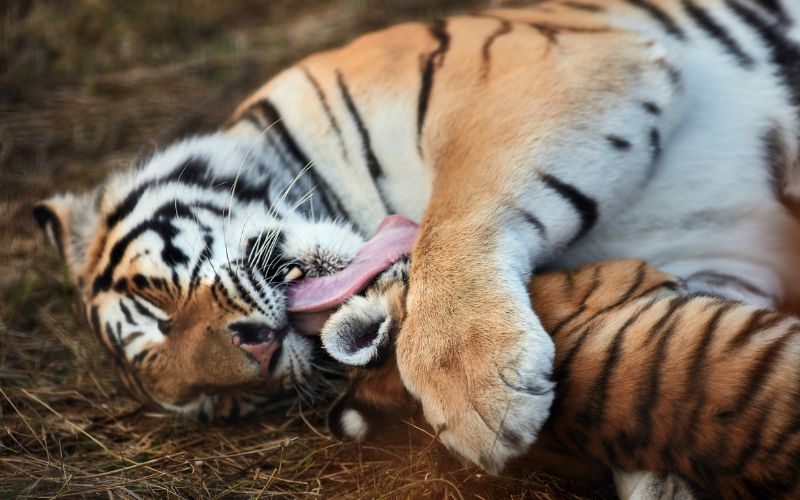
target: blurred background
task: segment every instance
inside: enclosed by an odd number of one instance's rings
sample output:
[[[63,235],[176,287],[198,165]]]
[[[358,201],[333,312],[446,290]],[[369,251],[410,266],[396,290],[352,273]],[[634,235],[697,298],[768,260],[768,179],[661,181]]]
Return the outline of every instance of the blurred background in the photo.
[[[123,498],[287,495],[291,496],[404,497],[431,496],[460,498],[467,494],[493,497],[552,498],[595,496],[592,489],[530,471],[511,470],[505,478],[489,479],[452,461],[427,436],[410,428],[399,432],[398,442],[365,447],[332,442],[324,432],[324,408],[293,408],[287,413],[230,427],[204,427],[142,408],[118,388],[113,370],[85,324],[83,311],[58,259],[36,231],[29,211],[32,203],[60,191],[84,189],[99,182],[109,171],[123,167],[186,134],[212,130],[221,124],[239,101],[280,69],[306,54],[342,43],[363,32],[405,20],[429,20],[447,13],[475,10],[489,2],[469,0],[351,0],[343,1],[273,0],[254,1],[0,0],[0,497],[81,496],[111,495]]]

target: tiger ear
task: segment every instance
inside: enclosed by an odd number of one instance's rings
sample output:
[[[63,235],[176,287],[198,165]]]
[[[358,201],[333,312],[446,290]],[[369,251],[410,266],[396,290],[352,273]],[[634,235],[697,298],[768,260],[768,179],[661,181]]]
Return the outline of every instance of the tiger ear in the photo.
[[[83,269],[89,245],[94,237],[100,222],[99,207],[100,189],[81,195],[69,193],[58,195],[38,203],[33,207],[32,214],[40,228],[65,262],[72,278],[76,281]]]
[[[346,365],[363,367],[380,365],[388,348],[391,344],[395,335],[394,322],[389,314],[385,297],[375,295],[370,297],[354,296],[325,323],[320,336],[324,349],[336,360]]]

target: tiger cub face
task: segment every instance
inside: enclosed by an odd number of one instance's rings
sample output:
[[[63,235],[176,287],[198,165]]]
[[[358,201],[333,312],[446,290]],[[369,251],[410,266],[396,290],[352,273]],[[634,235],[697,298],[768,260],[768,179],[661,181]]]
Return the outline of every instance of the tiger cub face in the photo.
[[[283,390],[312,385],[315,342],[291,325],[285,302],[286,283],[302,276],[328,274],[345,267],[364,239],[345,223],[331,221],[329,212],[311,196],[314,187],[303,173],[284,168],[278,155],[284,152],[262,140],[220,133],[184,141],[160,152],[143,165],[128,172],[112,175],[103,185],[87,194],[63,194],[37,204],[33,214],[63,257],[85,307],[93,332],[115,358],[125,385],[140,398],[178,412],[203,419],[232,418],[269,406]]]

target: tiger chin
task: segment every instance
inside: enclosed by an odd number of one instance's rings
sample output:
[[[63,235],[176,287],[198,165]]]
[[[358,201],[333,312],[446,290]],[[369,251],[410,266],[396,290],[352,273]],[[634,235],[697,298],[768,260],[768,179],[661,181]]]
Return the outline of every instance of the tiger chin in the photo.
[[[582,478],[602,476],[602,470],[612,470],[621,498],[795,498],[800,492],[800,473],[798,469],[800,406],[800,370],[796,361],[800,351],[800,319],[738,303],[705,296],[687,296],[681,281],[639,260],[622,260],[593,264],[570,271],[536,276],[529,287],[531,299],[556,345],[555,377],[557,395],[552,414],[522,462],[548,471]],[[397,367],[395,344],[404,320],[408,262],[400,261],[383,274],[363,296],[355,296],[333,316],[322,331],[323,346],[336,359],[350,367],[351,386],[329,409],[328,423],[331,433],[339,439],[363,441],[408,417],[420,421],[421,405],[408,391]],[[661,475],[644,474],[643,470],[665,472]]]

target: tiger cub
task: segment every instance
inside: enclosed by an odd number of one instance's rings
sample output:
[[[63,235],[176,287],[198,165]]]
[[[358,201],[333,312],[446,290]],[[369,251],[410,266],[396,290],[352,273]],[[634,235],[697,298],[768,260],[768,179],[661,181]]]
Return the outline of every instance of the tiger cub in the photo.
[[[798,318],[718,298],[684,295],[678,280],[641,261],[619,260],[585,266],[573,271],[540,275],[529,285],[530,298],[557,347],[554,370],[557,393],[550,419],[527,457],[532,461],[558,460],[575,468],[598,463],[615,471],[621,496],[630,498],[622,471],[670,471],[686,481],[676,480],[673,491],[658,496],[795,497],[800,494],[800,326]],[[380,277],[364,296],[353,297],[326,325],[322,333],[323,346],[336,359],[353,367],[351,389],[332,406],[328,423],[333,434],[343,439],[364,440],[382,420],[419,412],[419,406],[406,390],[395,363],[394,343],[405,314],[404,306],[408,261],[401,261]],[[498,366],[499,374],[512,386],[511,377]],[[527,386],[513,389],[535,393],[541,389]]]

